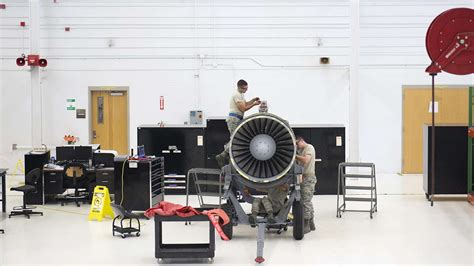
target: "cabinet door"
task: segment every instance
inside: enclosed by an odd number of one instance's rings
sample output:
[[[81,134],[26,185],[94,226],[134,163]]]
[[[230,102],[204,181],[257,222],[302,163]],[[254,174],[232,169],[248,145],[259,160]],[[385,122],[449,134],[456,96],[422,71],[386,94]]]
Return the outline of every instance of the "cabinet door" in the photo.
[[[316,152],[316,158],[320,158],[322,161],[316,163],[316,175],[318,179],[318,183],[316,185],[316,194],[337,194],[338,164],[345,161],[345,137],[344,128],[313,128],[311,131],[311,141],[315,148]]]
[[[62,171],[52,172],[48,171],[44,171],[44,194],[61,194],[64,190],[63,188]]]
[[[97,170],[96,175],[96,185],[99,186],[106,186],[108,189],[110,194],[113,194],[115,190],[114,181],[114,174],[113,170]]]
[[[321,162],[316,162],[315,167],[315,171],[318,181],[315,187],[315,194],[337,194],[337,184],[338,164],[345,161],[345,129],[341,127],[337,128],[309,128],[293,128],[295,135],[303,137],[306,141],[314,146],[316,153],[316,159],[321,159]]]
[[[230,139],[230,135],[227,126],[227,124],[224,119],[213,119],[211,120],[207,120],[207,126],[205,130],[205,162],[206,168],[218,168],[217,161],[216,163],[215,156],[220,153],[224,150],[224,146]]]

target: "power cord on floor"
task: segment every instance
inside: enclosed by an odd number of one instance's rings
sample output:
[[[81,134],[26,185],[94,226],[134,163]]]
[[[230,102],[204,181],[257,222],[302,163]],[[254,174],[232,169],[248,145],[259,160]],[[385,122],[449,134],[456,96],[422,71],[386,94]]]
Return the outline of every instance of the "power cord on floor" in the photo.
[[[124,191],[124,171],[126,163],[130,160],[129,159],[128,157],[123,163],[122,167],[121,178],[121,200],[119,205],[122,206],[123,201],[125,196]]]

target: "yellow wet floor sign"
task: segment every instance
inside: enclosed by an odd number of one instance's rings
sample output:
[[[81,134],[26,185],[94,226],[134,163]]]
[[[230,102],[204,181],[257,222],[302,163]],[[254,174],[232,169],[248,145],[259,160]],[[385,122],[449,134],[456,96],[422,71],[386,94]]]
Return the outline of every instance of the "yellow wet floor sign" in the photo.
[[[89,213],[88,220],[91,220],[96,219],[97,221],[101,221],[104,217],[109,216],[110,218],[114,218],[114,214],[112,209],[110,205],[110,197],[109,192],[107,187],[103,186],[96,186],[94,190],[93,199],[92,198],[91,208]]]

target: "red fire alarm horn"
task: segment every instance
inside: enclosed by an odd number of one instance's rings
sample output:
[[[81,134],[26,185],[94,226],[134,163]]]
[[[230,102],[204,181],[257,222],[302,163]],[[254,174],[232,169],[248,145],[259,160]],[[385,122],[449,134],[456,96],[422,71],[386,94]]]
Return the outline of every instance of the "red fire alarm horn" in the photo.
[[[38,65],[41,67],[46,67],[47,65],[47,60],[43,58],[38,61]]]
[[[22,56],[16,59],[16,62],[17,66],[24,66],[26,64],[25,55],[23,54]]]
[[[16,60],[16,64],[19,66],[23,66],[27,63],[28,66],[33,66],[46,67],[48,63],[46,59],[42,58],[40,60],[40,56],[38,55],[29,55],[27,56],[23,54],[18,58]]]

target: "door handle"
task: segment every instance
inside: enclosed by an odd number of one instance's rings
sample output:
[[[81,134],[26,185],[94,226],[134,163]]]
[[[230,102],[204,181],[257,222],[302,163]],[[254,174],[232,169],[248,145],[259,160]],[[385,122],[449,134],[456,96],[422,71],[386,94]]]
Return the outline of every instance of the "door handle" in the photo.
[[[97,138],[96,131],[97,130],[93,130],[92,134],[93,132],[93,139],[96,139]]]

